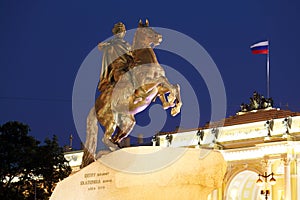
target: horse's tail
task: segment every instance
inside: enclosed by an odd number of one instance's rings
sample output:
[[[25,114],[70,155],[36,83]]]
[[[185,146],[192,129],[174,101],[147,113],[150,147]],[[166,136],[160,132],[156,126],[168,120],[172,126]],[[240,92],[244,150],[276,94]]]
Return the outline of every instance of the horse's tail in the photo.
[[[95,109],[95,107],[92,107],[88,115],[87,120],[86,135],[86,139],[84,147],[84,153],[82,161],[81,168],[82,168],[95,161],[96,150],[97,144],[97,140],[98,130],[97,119]]]

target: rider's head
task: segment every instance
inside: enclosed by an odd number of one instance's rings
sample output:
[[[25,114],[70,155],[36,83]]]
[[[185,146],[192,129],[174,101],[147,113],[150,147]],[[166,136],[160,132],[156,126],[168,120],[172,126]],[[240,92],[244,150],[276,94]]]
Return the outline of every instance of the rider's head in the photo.
[[[126,30],[125,25],[121,22],[117,23],[116,23],[113,28],[112,31],[115,36],[122,38],[125,36]]]

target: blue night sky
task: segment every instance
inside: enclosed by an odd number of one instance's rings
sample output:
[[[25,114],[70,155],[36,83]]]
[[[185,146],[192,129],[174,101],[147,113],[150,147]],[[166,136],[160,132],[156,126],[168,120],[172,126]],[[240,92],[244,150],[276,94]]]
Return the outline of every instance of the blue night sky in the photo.
[[[270,40],[270,95],[274,100],[275,106],[294,111],[300,111],[300,95],[298,91],[299,79],[299,64],[300,28],[300,1],[260,1],[256,0],[248,1],[162,1],[154,0],[145,2],[141,1],[90,1],[68,0],[64,1],[52,0],[39,1],[35,0],[20,1],[12,0],[0,0],[0,76],[0,123],[15,120],[28,124],[31,128],[30,134],[42,141],[56,133],[62,146],[68,143],[69,134],[73,134],[75,148],[79,148],[80,140],[74,122],[72,112],[72,94],[74,82],[78,71],[84,59],[99,43],[111,36],[111,29],[115,23],[122,21],[128,29],[136,28],[140,18],[144,20],[149,19],[151,26],[172,29],[187,35],[202,45],[212,58],[219,70],[225,85],[227,100],[227,116],[234,115],[242,102],[248,103],[250,97],[255,90],[266,96],[266,55],[251,55],[250,45],[266,39]],[[210,120],[210,100],[208,91],[202,79],[195,83],[194,73],[188,63],[183,59],[170,53],[160,50],[156,50],[159,62],[178,69],[187,79],[191,79],[192,86],[198,96],[201,113],[200,126]],[[176,120],[165,125],[163,131],[171,131],[175,129]],[[138,116],[137,121],[142,124],[147,122],[147,116]]]

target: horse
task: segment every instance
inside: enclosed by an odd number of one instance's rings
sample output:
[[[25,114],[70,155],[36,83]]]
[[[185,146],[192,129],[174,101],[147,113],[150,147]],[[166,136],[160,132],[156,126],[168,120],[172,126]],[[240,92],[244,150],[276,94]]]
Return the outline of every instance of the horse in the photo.
[[[147,108],[158,96],[162,102],[163,108],[167,109],[171,107],[171,115],[174,116],[179,113],[182,105],[180,94],[180,88],[178,84],[172,85],[165,76],[165,72],[159,63],[152,47],[160,44],[162,40],[162,35],[158,33],[149,26],[149,22],[148,20],[144,23],[140,20],[138,27],[134,35],[132,47],[133,63],[130,67],[129,71],[122,75],[118,82],[114,85],[110,85],[106,90],[101,93],[96,100],[95,105],[91,110],[88,117],[86,143],[85,147],[91,151],[90,153],[94,154],[96,149],[94,145],[97,143],[97,132],[95,119],[96,117],[98,121],[105,129],[104,135],[102,139],[103,143],[108,146],[111,150],[115,150],[119,148],[120,142],[130,134],[136,122],[134,116],[136,114]],[[168,95],[167,99],[164,95]],[[88,133],[90,129],[92,133]]]

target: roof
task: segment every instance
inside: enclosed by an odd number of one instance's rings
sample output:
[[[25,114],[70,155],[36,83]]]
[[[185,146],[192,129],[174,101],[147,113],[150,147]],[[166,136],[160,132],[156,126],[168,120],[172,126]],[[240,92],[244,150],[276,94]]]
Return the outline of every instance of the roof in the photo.
[[[193,129],[185,130],[178,130],[170,132],[160,132],[159,134],[161,135],[178,133],[179,132],[185,132],[193,130],[205,129],[219,127],[231,126],[245,124],[257,122],[261,121],[265,121],[273,119],[285,118],[291,116],[291,117],[296,116],[300,116],[300,112],[293,112],[289,110],[282,110],[278,108],[268,108],[266,109],[254,110],[246,112],[240,112],[235,115],[216,122],[211,122],[206,124],[205,126]]]
[[[296,116],[300,116],[300,112],[293,112],[289,110],[281,110],[276,108],[272,108],[270,109],[266,109],[256,110],[240,113],[238,113],[234,116],[229,117],[224,120],[224,125],[222,126],[230,126],[244,124],[257,122],[261,121],[265,121],[273,119],[285,118],[291,116],[291,117]]]

